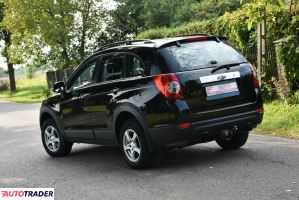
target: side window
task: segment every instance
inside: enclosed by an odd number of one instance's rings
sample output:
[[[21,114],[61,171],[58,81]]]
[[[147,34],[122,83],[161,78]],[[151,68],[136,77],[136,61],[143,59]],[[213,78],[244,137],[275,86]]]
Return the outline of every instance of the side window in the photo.
[[[110,54],[106,56],[103,56],[101,61],[102,75],[102,80],[100,81],[109,81],[119,79],[123,77],[123,68],[125,60],[125,55],[121,54]]]
[[[144,65],[140,59],[138,57],[131,54],[127,54],[126,59],[126,70],[125,68],[126,77],[144,76],[145,74],[145,69]]]
[[[87,64],[84,68],[84,69],[75,80],[70,88],[75,89],[81,88],[85,86],[90,84],[92,79],[94,70],[96,65],[96,60]]]

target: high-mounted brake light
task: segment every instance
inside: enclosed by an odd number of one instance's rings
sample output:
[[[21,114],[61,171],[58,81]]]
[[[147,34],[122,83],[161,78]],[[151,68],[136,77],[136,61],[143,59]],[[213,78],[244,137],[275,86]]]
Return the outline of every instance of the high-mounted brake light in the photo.
[[[188,38],[187,40],[188,42],[199,41],[204,41],[208,40],[208,37],[204,36],[200,36],[202,37],[196,37]]]
[[[162,95],[167,98],[173,100],[179,99],[183,99],[182,90],[181,85],[177,77],[174,73],[169,73],[171,74],[161,74],[153,77],[154,81],[154,82],[157,88]]]
[[[254,87],[259,87],[260,82],[259,81],[257,74],[253,66],[252,66],[249,62],[252,73],[253,77],[253,81]]]

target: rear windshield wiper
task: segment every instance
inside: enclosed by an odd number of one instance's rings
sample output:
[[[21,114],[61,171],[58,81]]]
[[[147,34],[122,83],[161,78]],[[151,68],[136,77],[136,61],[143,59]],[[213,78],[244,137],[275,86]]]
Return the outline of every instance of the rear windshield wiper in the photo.
[[[228,71],[230,68],[230,67],[239,65],[245,62],[241,62],[239,63],[233,63],[229,64],[221,65],[217,67],[217,66],[213,68],[214,69],[210,72],[213,73],[221,69],[226,68]]]

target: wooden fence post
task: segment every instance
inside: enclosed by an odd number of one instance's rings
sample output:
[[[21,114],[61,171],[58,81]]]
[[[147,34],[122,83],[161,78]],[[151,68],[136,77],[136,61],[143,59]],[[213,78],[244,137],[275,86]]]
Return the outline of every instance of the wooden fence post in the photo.
[[[284,96],[282,96],[285,100],[288,96],[288,90],[287,83],[284,71],[277,53],[278,52],[278,48],[281,43],[285,41],[285,38],[283,38],[279,40],[273,42],[275,45],[276,58],[277,62],[276,66],[278,74],[278,75],[280,86],[282,90],[282,95]]]
[[[260,14],[262,21],[258,23],[257,32],[257,43],[258,52],[257,59],[258,77],[260,81],[260,85],[261,83],[262,73],[264,72],[266,63],[266,13],[265,8]]]

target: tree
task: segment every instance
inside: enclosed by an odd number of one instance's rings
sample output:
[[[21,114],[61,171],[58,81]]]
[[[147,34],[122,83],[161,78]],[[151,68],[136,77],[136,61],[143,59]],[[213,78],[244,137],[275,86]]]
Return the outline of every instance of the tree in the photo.
[[[231,12],[241,7],[241,5],[239,1],[235,0],[215,0],[209,1],[205,0],[195,4],[191,7],[191,9],[190,13],[193,17],[193,19],[199,20],[215,18],[221,16],[226,12]],[[248,2],[245,0],[243,0],[243,3]]]
[[[183,0],[178,4],[180,4],[176,11],[174,15],[174,20],[173,24],[176,25],[178,25],[186,22],[190,22],[194,17],[194,13],[192,11],[195,5],[199,5],[197,4],[201,1],[199,0]]]
[[[63,68],[72,67],[76,65],[93,50],[93,46],[95,41],[95,33],[101,29],[103,21],[102,18],[102,7],[101,0],[88,0],[84,1],[78,0],[44,0],[46,1],[32,0],[23,1],[15,0],[6,0],[7,4],[6,17],[4,22],[8,28],[12,31],[13,43],[13,48],[16,49],[13,53],[17,58],[23,56],[25,60],[53,66],[56,68]],[[31,51],[35,52],[33,55]]]
[[[143,11],[144,7],[144,1],[142,0],[116,0],[117,4],[118,4],[116,9],[109,12],[109,13],[111,20],[107,27],[108,31],[110,28],[114,30],[110,31],[112,35],[114,31],[115,32],[118,32],[118,35],[120,35],[120,39],[123,39],[129,36],[130,37],[134,37],[138,34],[139,30],[143,28],[144,26],[144,22],[142,18]]]
[[[16,87],[15,76],[14,71],[13,64],[10,59],[9,50],[9,49],[11,45],[11,33],[4,27],[2,23],[4,18],[4,12],[5,6],[3,2],[1,0],[0,2],[0,39],[4,40],[5,47],[2,53],[6,60],[8,68],[8,71],[10,83],[10,91],[12,92],[16,91]]]
[[[177,9],[180,4],[181,0],[145,0],[144,9],[144,15],[143,17],[147,28],[153,28],[165,26],[170,26],[174,21],[174,17]]]

